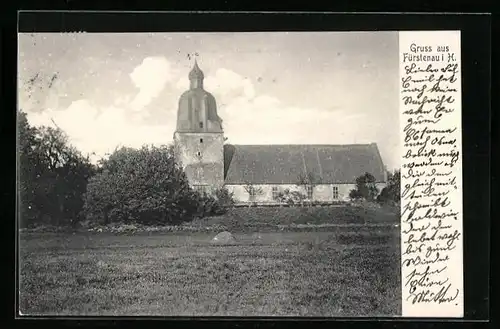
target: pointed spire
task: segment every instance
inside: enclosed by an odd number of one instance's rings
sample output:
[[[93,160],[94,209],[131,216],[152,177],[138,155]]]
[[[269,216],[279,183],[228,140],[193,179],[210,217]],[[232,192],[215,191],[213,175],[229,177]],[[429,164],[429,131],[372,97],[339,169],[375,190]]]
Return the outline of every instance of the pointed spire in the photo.
[[[204,79],[204,75],[200,68],[199,68],[196,57],[195,60],[193,68],[190,72],[189,75],[189,80],[202,80]]]

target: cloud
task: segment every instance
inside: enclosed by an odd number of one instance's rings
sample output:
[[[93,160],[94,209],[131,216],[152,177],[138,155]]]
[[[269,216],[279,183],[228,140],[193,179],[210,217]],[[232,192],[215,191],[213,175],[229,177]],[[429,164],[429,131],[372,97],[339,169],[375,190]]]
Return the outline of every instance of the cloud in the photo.
[[[87,100],[79,100],[73,102],[67,109],[58,111],[50,109],[42,112],[28,112],[28,119],[33,126],[53,126],[52,120],[69,135],[70,143],[85,154],[96,153],[91,159],[96,160],[111,152],[118,146],[140,147],[145,144],[160,145],[170,143],[174,128],[171,122],[167,122],[163,125],[151,126],[143,124],[140,117],[131,116],[128,110],[114,106],[102,108],[95,107]]]
[[[137,111],[141,111],[146,106],[157,96],[161,93],[167,83],[173,79],[174,75],[171,68],[170,62],[165,57],[146,57],[140,65],[135,68],[130,74],[130,78],[139,91],[131,103],[131,108]]]
[[[208,76],[205,81],[205,85],[207,89],[216,91],[220,96],[225,97],[230,96],[236,92],[237,92],[236,96],[243,96],[246,98],[251,99],[255,97],[255,90],[253,84],[250,79],[244,77],[231,70],[221,68],[216,71],[214,76]]]
[[[236,144],[344,144],[381,142],[380,127],[376,127],[369,117],[369,112],[361,112],[341,107],[334,110],[315,107],[300,107],[289,104],[269,94],[256,92],[252,80],[230,70],[221,68],[206,78],[206,89],[213,93],[217,100],[219,116],[223,119],[223,126],[228,142]],[[146,74],[155,61],[150,58],[137,67],[131,77],[140,90],[136,97],[125,94],[115,99],[111,106],[99,107],[90,100],[77,100],[64,110],[57,111],[50,109],[40,113],[28,112],[28,118],[33,125],[52,125],[51,118],[69,134],[71,143],[84,153],[96,153],[94,160],[104,156],[119,146],[139,147],[145,144],[161,145],[171,143],[176,121],[176,111],[164,112],[166,103],[176,104],[182,91],[188,88],[187,77],[175,81],[169,65],[162,59],[158,59],[159,65],[153,65],[155,74]],[[154,99],[148,111],[130,111],[132,102],[137,110]],[[159,96],[160,92],[176,86],[178,91],[167,93],[169,97]],[[157,108],[162,111],[152,113]],[[164,74],[158,74],[162,69]]]
[[[224,122],[225,135],[231,143],[254,144],[302,144],[306,143],[317,144],[367,143],[372,141],[359,122],[365,118],[363,113],[351,113],[345,109],[335,110],[311,107],[299,107],[284,103],[280,99],[268,94],[257,94],[252,80],[228,69],[220,68],[213,75],[209,75],[205,80],[205,88],[215,95],[218,105],[218,111]],[[176,86],[181,89],[188,88],[187,79],[179,79]],[[359,138],[363,136],[368,138]]]
[[[256,93],[252,80],[228,69],[220,68],[214,74],[206,77],[205,82],[206,89],[215,95],[218,105],[218,111],[223,120],[225,134],[231,143],[252,144],[343,144],[373,142],[359,123],[364,117],[363,113],[352,113],[344,109],[334,110],[311,107],[307,108],[294,106],[283,102],[272,95]],[[182,78],[177,82],[176,87],[182,90],[188,88],[188,82],[186,78]],[[363,136],[368,138],[359,138]]]

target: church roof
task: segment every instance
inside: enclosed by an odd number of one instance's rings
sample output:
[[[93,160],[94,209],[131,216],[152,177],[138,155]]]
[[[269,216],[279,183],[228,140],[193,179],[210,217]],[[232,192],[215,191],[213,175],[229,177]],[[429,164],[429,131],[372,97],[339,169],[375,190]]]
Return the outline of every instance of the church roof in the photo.
[[[194,67],[188,75],[191,82],[190,89],[182,93],[179,99],[178,106],[176,131],[181,132],[222,132],[222,121],[217,112],[217,104],[213,95],[207,91],[203,89],[202,81],[204,76],[195,59]]]
[[[385,182],[385,169],[377,145],[373,143],[371,144],[336,145],[225,145],[224,151],[225,171],[225,184],[296,184],[300,175],[307,175],[311,173],[316,177],[321,177],[321,182],[325,184],[342,183],[354,183],[356,178],[368,172],[374,176],[377,182]]]

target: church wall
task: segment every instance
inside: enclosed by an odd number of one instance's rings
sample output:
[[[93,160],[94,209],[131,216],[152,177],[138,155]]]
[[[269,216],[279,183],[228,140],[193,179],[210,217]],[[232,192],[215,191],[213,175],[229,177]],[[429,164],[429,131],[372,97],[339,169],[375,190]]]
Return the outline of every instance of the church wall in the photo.
[[[174,136],[176,157],[186,172],[187,177],[191,185],[223,185],[224,175],[224,169],[223,148],[224,138],[222,133],[180,133],[176,132]],[[186,170],[186,166],[192,168],[192,170]]]
[[[338,188],[339,200],[344,201],[349,201],[350,199],[349,197],[350,191],[356,188],[356,185],[354,184],[339,184],[334,186],[338,186]],[[333,194],[333,187],[331,193]]]
[[[354,189],[356,189],[356,184],[335,184],[335,186],[338,186],[339,200],[345,201],[349,201],[350,200],[349,195],[350,191]],[[379,194],[386,185],[386,183],[376,183],[376,187],[378,188]],[[333,188],[330,188],[330,193],[334,194],[333,193]]]
[[[320,185],[316,185],[314,188],[313,192],[313,196],[314,200],[319,201],[332,201],[333,199],[333,193],[331,185],[327,184],[324,184]]]
[[[376,183],[376,185],[378,189],[379,195],[383,188],[385,188],[387,185],[387,183]]]
[[[261,193],[257,193],[251,202],[249,194],[246,189],[246,185],[225,185],[228,191],[232,192],[235,200],[239,203],[255,202],[260,203],[276,203],[273,199],[272,194],[273,196],[272,188],[274,186],[278,187],[278,191],[283,191],[288,188],[291,191],[295,191],[299,190],[299,187],[293,184],[281,184],[277,185],[261,184],[251,185],[257,190],[261,190]]]
[[[274,185],[268,184],[258,184],[252,186],[255,188],[262,191],[262,193],[256,195],[252,202],[251,201],[245,185],[229,184],[224,186],[232,193],[234,198],[237,203],[241,203],[256,202],[262,204],[272,204],[277,203],[273,200],[272,193],[273,187],[277,187],[279,192],[288,189],[291,191],[300,191],[305,194],[307,194],[305,188],[294,184],[278,184]],[[355,184],[323,184],[314,186],[313,195],[313,200],[326,202],[333,201],[349,201],[349,194],[352,189],[355,189]],[[338,196],[334,200],[334,192],[333,187],[336,186],[338,190]],[[380,192],[384,185],[385,187],[385,183],[376,184]]]

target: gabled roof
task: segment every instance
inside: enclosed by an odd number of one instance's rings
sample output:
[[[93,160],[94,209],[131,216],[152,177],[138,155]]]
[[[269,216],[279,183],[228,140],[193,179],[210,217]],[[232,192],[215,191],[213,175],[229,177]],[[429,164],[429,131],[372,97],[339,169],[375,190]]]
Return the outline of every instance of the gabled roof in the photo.
[[[224,149],[225,173],[225,184],[296,184],[300,175],[307,175],[311,173],[316,177],[321,177],[321,182],[325,184],[340,183],[354,183],[356,178],[368,172],[374,176],[377,182],[385,182],[385,169],[377,145],[373,143],[371,144],[336,145],[225,145]]]

